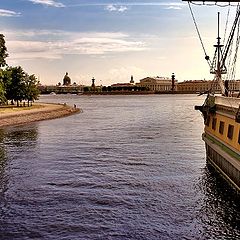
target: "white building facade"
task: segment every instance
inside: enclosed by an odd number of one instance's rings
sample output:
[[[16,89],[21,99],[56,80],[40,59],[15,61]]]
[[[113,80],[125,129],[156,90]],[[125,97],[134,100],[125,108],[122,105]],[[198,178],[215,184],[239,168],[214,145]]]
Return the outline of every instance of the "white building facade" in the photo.
[[[172,89],[172,81],[170,78],[162,77],[147,77],[145,78],[140,80],[140,83],[136,83],[136,87],[137,86],[145,88],[150,91],[157,92],[171,91]],[[175,79],[175,85],[174,89],[176,92],[177,88],[177,82]]]

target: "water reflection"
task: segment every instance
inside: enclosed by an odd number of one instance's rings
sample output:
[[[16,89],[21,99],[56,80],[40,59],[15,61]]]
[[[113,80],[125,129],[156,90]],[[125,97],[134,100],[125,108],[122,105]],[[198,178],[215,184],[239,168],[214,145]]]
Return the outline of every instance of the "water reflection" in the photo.
[[[153,240],[158,239],[240,239],[238,199],[228,186],[224,187],[218,180],[216,174],[212,174],[205,163],[204,145],[201,139],[203,125],[198,113],[192,111],[194,105],[199,105],[198,100],[190,96],[157,96],[116,96],[82,97],[54,96],[61,102],[76,103],[85,110],[82,114],[37,123],[29,126],[9,128],[2,132],[0,144],[3,150],[5,185],[4,201],[0,202],[0,239],[77,239],[135,239]],[[175,108],[171,109],[172,104]]]
[[[38,137],[38,131],[37,126],[33,125],[34,126],[25,126],[20,128],[18,127],[12,128],[0,129],[0,193],[3,194],[7,189],[8,182],[10,173],[10,166],[11,160],[15,157],[13,156],[27,149],[25,148],[35,148]]]
[[[218,239],[236,239],[240,237],[239,233],[240,229],[240,196],[208,162],[205,168],[204,168],[200,185],[201,189],[204,195],[202,201],[202,208],[199,215],[200,220],[204,230],[203,233],[203,239],[209,239],[207,238]],[[223,238],[219,238],[220,235]]]
[[[0,194],[4,192],[5,192],[6,188],[6,183],[7,181],[5,173],[5,169],[7,165],[7,161],[6,152],[3,145],[2,146],[2,142],[4,137],[3,131],[0,131]]]
[[[19,127],[9,128],[5,131],[3,139],[4,139],[5,144],[7,144],[18,147],[25,147],[23,146],[34,147],[32,146],[36,145],[36,141],[38,137],[38,132],[37,125],[33,125],[29,126],[24,126],[20,128]]]

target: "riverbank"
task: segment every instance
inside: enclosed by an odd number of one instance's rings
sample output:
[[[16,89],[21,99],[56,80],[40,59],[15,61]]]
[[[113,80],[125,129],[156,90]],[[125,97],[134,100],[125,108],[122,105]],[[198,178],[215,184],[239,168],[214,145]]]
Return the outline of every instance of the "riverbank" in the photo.
[[[199,92],[193,91],[122,91],[100,92],[93,92],[89,91],[91,92],[84,92],[77,95],[150,95],[154,94],[165,95],[173,95],[180,94],[178,95],[185,94],[199,94]]]
[[[0,128],[7,126],[20,125],[38,121],[58,118],[70,115],[76,113],[80,112],[79,108],[69,106],[65,104],[52,104],[40,103],[36,103],[31,107],[16,107],[4,108],[0,108]]]

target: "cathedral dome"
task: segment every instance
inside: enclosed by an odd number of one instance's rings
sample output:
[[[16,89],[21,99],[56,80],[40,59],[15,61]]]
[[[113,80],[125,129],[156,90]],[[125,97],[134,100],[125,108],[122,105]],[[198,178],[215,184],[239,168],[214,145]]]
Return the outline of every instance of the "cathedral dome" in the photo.
[[[66,72],[66,74],[63,79],[63,85],[64,85],[66,86],[71,85],[71,80],[69,76],[68,77],[68,72]]]

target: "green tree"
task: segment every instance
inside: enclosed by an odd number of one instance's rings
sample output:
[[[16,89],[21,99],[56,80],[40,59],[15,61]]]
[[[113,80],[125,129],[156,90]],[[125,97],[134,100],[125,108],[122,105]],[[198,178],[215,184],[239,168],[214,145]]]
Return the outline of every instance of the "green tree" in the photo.
[[[89,87],[85,86],[83,89],[84,92],[89,92]]]
[[[6,97],[6,93],[3,81],[2,80],[3,72],[0,68],[0,103],[1,105],[6,103],[7,101]]]
[[[1,79],[3,83],[5,91],[5,96],[7,100],[12,100],[12,105],[13,103],[13,96],[12,85],[11,72],[11,68],[6,68],[8,69],[2,70],[2,72]]]
[[[13,105],[15,100],[17,102],[17,106],[19,106],[19,102],[23,100],[27,100],[29,106],[29,102],[37,99],[39,95],[38,85],[38,81],[34,75],[29,76],[20,66],[16,67],[7,67],[5,70],[1,69],[7,65],[5,60],[8,56],[7,49],[5,45],[4,35],[0,33],[0,99],[0,103],[7,103],[10,99]]]
[[[32,75],[28,76],[28,74],[25,78],[24,85],[25,83],[25,95],[24,99],[28,101],[28,105],[29,107],[29,103],[35,101],[33,100],[37,100],[40,93],[38,86],[39,82],[35,76],[36,75]]]
[[[8,57],[7,49],[5,45],[5,41],[4,36],[3,34],[0,34],[0,67],[5,67],[7,65],[6,62],[6,57]]]
[[[14,101],[17,102],[17,106],[19,106],[19,102],[21,102],[25,97],[25,82],[26,74],[23,70],[22,67],[18,66],[19,67],[13,67],[12,70],[12,75],[11,73],[12,80],[13,98]]]
[[[5,104],[6,104],[7,100],[6,98],[6,94],[3,82],[2,81],[1,79],[0,81],[0,105]]]
[[[2,34],[0,34],[0,68],[5,67],[7,65],[5,59],[8,55],[6,46],[5,45],[4,35]],[[3,80],[3,71],[4,70],[0,69],[0,104],[5,104],[7,103],[6,92]]]
[[[20,66],[16,67],[9,67],[5,70],[3,72],[3,80],[6,92],[6,97],[9,101],[10,99],[13,105],[15,100],[16,103],[17,101],[17,106],[19,106],[19,101],[20,103],[23,99],[24,101],[25,93],[25,79],[27,75]]]

